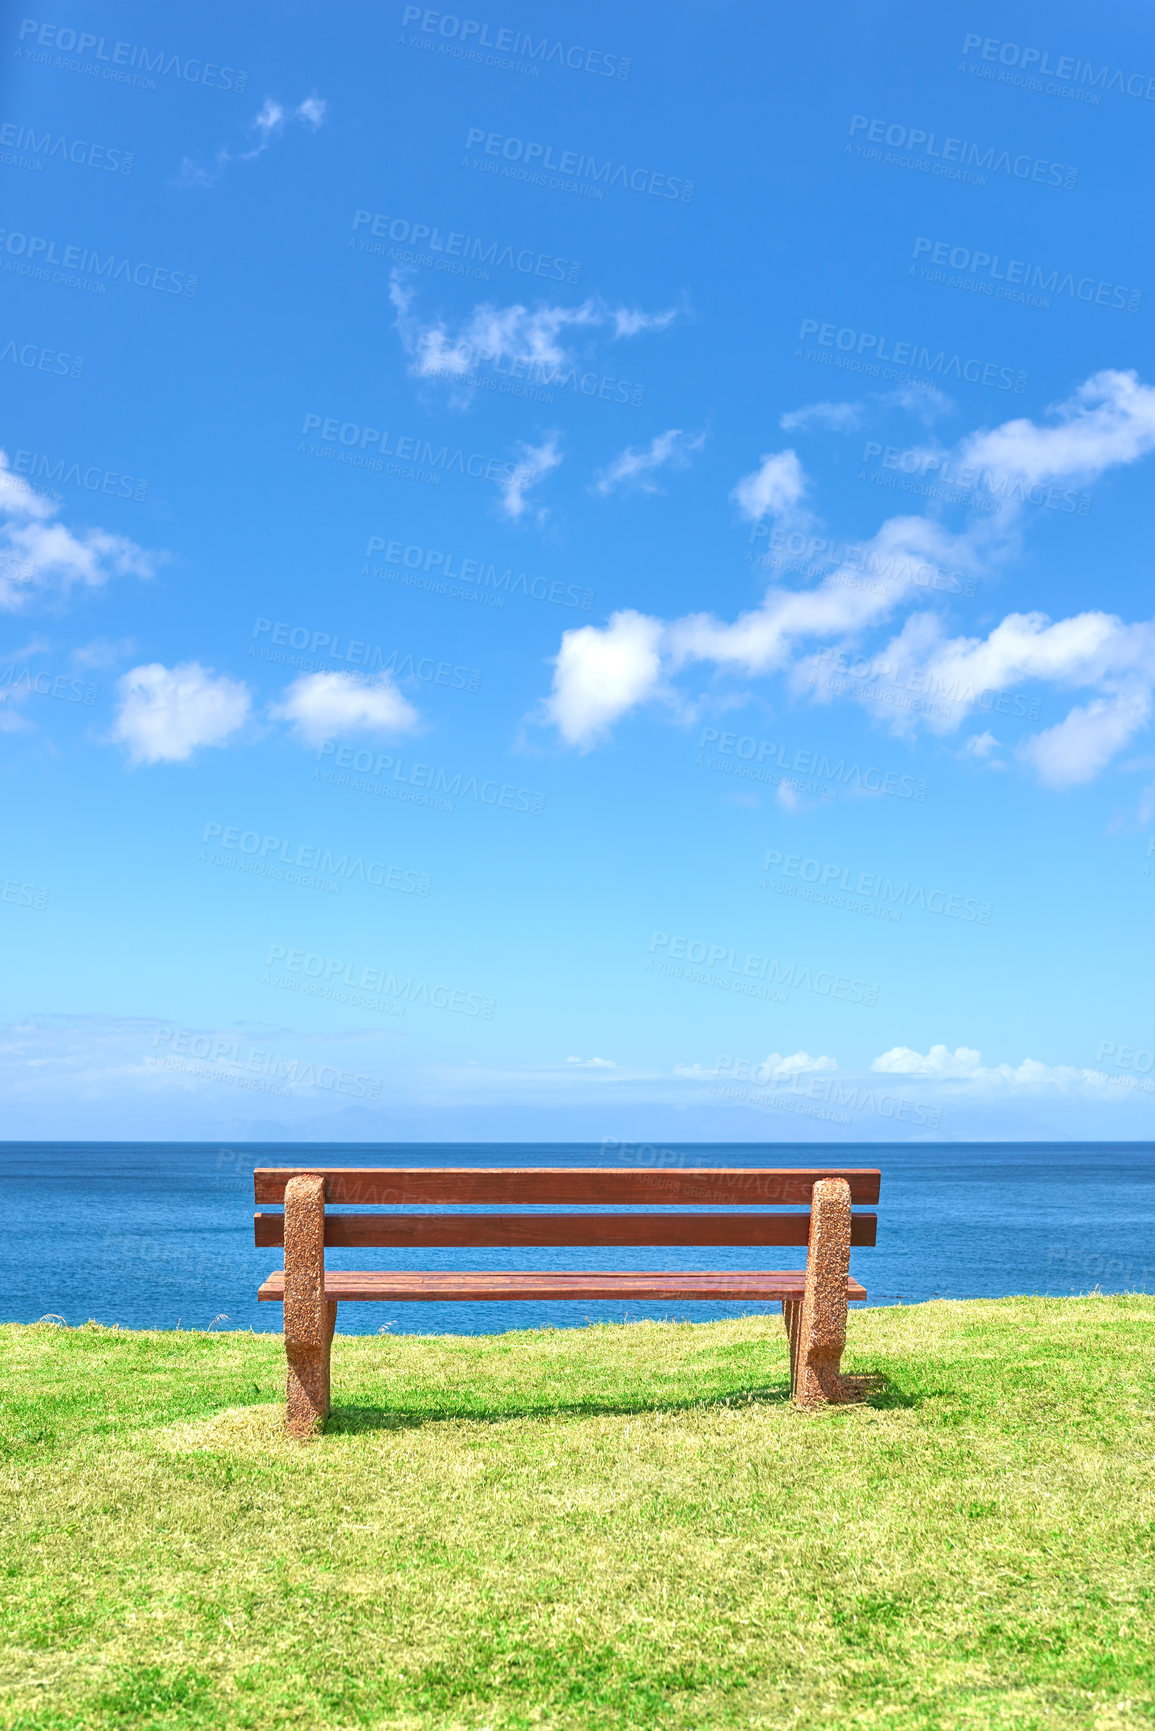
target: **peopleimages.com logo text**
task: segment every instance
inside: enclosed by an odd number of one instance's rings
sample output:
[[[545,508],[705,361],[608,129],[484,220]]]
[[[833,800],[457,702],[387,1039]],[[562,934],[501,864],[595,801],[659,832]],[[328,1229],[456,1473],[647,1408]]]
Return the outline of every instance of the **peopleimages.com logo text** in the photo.
[[[530,33],[511,28],[493,27],[487,22],[460,18],[453,13],[443,13],[416,5],[406,5],[402,17],[402,27],[417,23],[422,32],[467,46],[486,49],[530,62],[559,65],[577,71],[625,81],[629,75],[632,60],[617,55],[567,44],[543,35],[537,42]],[[495,39],[490,39],[490,28],[496,28]]]
[[[43,277],[48,275],[47,266],[74,273],[76,277],[94,279],[100,292],[106,292],[105,282],[120,282],[195,299],[198,279],[184,272],[119,257],[114,253],[100,254],[96,250],[73,244],[63,245],[63,255],[58,257],[56,240],[15,231],[0,229],[0,247],[7,256],[4,268]],[[21,267],[15,265],[8,260],[21,260]]]
[[[765,1064],[753,1066],[752,1087],[734,1087],[745,1081],[751,1070],[749,1062],[720,1054],[714,1072],[725,1084],[710,1088],[710,1093],[720,1097],[734,1099],[768,1110],[782,1110],[793,1097],[860,1112],[870,1112],[882,1117],[934,1128],[940,1127],[942,1108],[925,1107],[916,1100],[879,1092],[873,1087],[865,1088],[855,1081],[844,1082],[829,1075],[810,1075],[804,1080],[802,1071],[767,1074]],[[804,1114],[844,1123],[852,1122],[847,1111],[835,1113],[818,1109]]]
[[[343,661],[354,667],[400,679],[416,678],[445,687],[476,693],[481,688],[482,672],[478,670],[395,648],[388,651],[384,646],[353,638],[342,639],[339,633],[258,617],[251,635],[255,641],[268,633],[274,649],[261,648],[261,658],[288,664],[306,666],[313,672],[325,661]],[[279,647],[308,652],[315,660],[287,657],[277,652]]]
[[[739,952],[722,944],[712,944],[683,935],[654,931],[649,947],[651,960],[646,967],[702,983],[731,985],[754,996],[767,995],[747,986],[745,982],[762,982],[768,987],[804,990],[846,1001],[871,1006],[877,1003],[879,986],[823,969],[815,970],[795,962],[787,964],[759,954],[747,953],[739,957]],[[686,962],[705,971],[699,976],[675,964]],[[774,1001],[786,1001],[784,995]]]
[[[149,482],[138,477],[63,458],[56,458],[19,448],[14,454],[11,464],[12,472],[26,476],[40,487],[72,485],[88,491],[143,502],[147,495]]]
[[[75,379],[82,378],[85,366],[85,359],[38,344],[22,342],[9,338],[0,340],[0,362],[7,360],[28,370],[34,370]]]
[[[864,465],[877,457],[883,470],[932,479],[941,485],[978,496],[973,502],[1017,501],[1081,516],[1089,515],[1091,494],[1059,486],[1033,482],[1025,475],[1011,471],[990,470],[980,465],[958,464],[949,453],[920,447],[902,449],[870,440],[865,443],[861,460]]]
[[[807,318],[802,321],[799,333],[800,342],[812,336],[824,347],[900,367],[909,367],[921,373],[943,379],[952,378],[1021,394],[1025,389],[1028,375],[1023,371],[993,362],[985,362],[941,349],[935,352],[932,346],[908,340],[897,341],[884,335]]]
[[[372,536],[367,543],[366,558],[382,553],[387,564],[434,579],[432,583],[418,583],[413,586],[446,590],[442,578],[475,586],[478,591],[492,590],[502,602],[505,595],[524,594],[527,598],[591,612],[596,592],[580,585],[538,577],[529,578],[523,571],[514,575],[511,566],[498,575],[498,566],[476,558],[465,558],[453,551],[430,549],[414,544]]]
[[[1142,290],[1114,284],[1088,276],[1078,278],[1070,271],[1063,272],[1009,257],[1004,262],[1002,255],[923,237],[915,237],[913,259],[926,258],[931,265],[948,268],[973,279],[994,294],[993,284],[1006,285],[998,292],[1015,299],[1027,294],[1068,295],[1071,299],[1133,313],[1138,311],[1142,296]]]
[[[752,545],[764,538],[768,541],[767,553],[757,557],[759,562],[778,569],[793,565],[812,576],[829,568],[834,572],[859,573],[864,577],[878,579],[876,587],[881,593],[887,583],[909,584],[929,590],[974,596],[978,583],[973,575],[958,571],[948,572],[929,562],[881,553],[870,543],[842,543],[796,531],[756,523],[750,531],[749,541]]]
[[[0,901],[17,905],[43,910],[47,905],[49,894],[48,888],[12,879],[0,878]]]
[[[53,160],[58,158],[73,165],[84,166],[107,172],[133,173],[134,154],[119,148],[55,134],[49,130],[39,132],[32,126],[11,122],[0,124],[0,147],[19,153],[29,152],[28,159],[18,164],[43,169],[43,162],[33,159]]]
[[[414,435],[398,436],[395,440],[388,430],[307,412],[301,429],[302,435],[318,430],[320,439],[338,447],[330,454],[343,461],[355,462],[357,466],[382,471],[385,465],[381,458],[394,458],[401,462],[410,462],[447,473],[456,471],[474,478],[500,483],[512,480],[514,468],[513,460],[490,457],[480,453],[466,454],[462,448],[452,448],[447,444],[436,448],[433,441]]]
[[[275,980],[266,973],[263,983],[301,991],[304,995],[319,996],[360,1008],[382,1008],[389,1006],[403,1014],[403,1003],[423,1003],[431,1007],[491,1021],[497,1001],[491,996],[409,976],[402,980],[393,970],[383,966],[371,967],[338,958],[330,958],[277,944],[271,944],[265,961],[266,970],[281,962],[286,972]]]
[[[969,32],[964,38],[963,53],[964,58],[979,50],[979,61],[998,64],[1005,68],[1019,68],[1021,72],[1051,77],[1103,91],[1114,90],[1134,98],[1155,101],[1155,76],[1125,72],[1106,63],[1096,70],[1092,62],[1069,56],[1056,56],[1056,65],[1051,65],[1051,50],[1026,46]]]
[[[599,164],[595,156],[578,151],[557,149],[558,160],[554,160],[555,146],[474,127],[467,132],[466,151],[480,150],[481,155],[498,158],[527,170],[539,169],[572,177],[576,183],[593,183],[590,190],[618,185],[634,192],[687,203],[693,200],[696,183],[641,167],[633,168],[609,158]]]
[[[278,837],[210,821],[205,824],[201,842],[217,841],[221,847],[271,864],[326,873],[345,881],[361,881],[370,885],[412,894],[428,895],[430,887],[429,875],[379,861],[366,861],[360,856],[350,857],[347,852],[338,855],[319,844],[296,844]]]
[[[882,872],[854,872],[852,868],[770,848],[764,856],[762,872],[772,877],[777,866],[779,878],[815,888],[815,898],[841,907],[847,895],[876,901],[886,908],[897,910],[903,908],[916,908],[964,921],[987,925],[991,916],[991,903],[975,898],[913,884],[908,879],[898,884]],[[786,893],[795,894],[793,882],[782,885]],[[767,887],[765,875],[761,887]]]
[[[21,692],[51,697],[61,701],[95,706],[99,686],[66,673],[52,674],[46,671],[33,672],[27,667],[14,662],[0,668],[0,700],[7,701],[8,695],[14,696]],[[6,574],[0,566],[0,575]]]
[[[110,52],[106,52],[108,37],[24,18],[20,24],[18,36],[24,58],[37,60],[42,57],[30,53],[29,48],[54,49],[61,54],[79,56],[78,68],[98,76],[110,76],[119,81],[128,81],[127,72],[132,70],[175,77],[185,82],[244,93],[249,73],[195,58],[182,59],[179,55],[162,50],[151,53],[147,46],[119,40],[115,41]],[[90,54],[96,64],[84,62],[84,57]]]
[[[1004,173],[1011,177],[1051,186],[1072,189],[1078,184],[1078,169],[1048,159],[1036,158],[1027,153],[1014,153],[993,145],[984,148],[965,139],[948,136],[939,137],[933,132],[854,114],[848,131],[852,138],[862,132],[871,143],[905,150],[915,158],[934,159],[941,164],[954,164],[984,173]]]
[[[757,780],[764,766],[769,765],[790,773],[812,776],[817,784],[827,783],[860,788],[868,792],[924,802],[928,784],[912,775],[869,766],[864,770],[860,763],[840,758],[835,762],[816,749],[795,749],[791,754],[785,745],[706,727],[699,743],[701,748],[713,744],[724,759],[739,759],[738,774],[747,768]],[[704,767],[716,767],[713,760]]]
[[[407,244],[443,256],[445,261],[459,260],[463,266],[472,263],[495,268],[502,266],[545,280],[576,284],[582,272],[581,263],[527,248],[492,242],[487,247],[479,238],[448,229],[444,234],[437,226],[359,209],[354,212],[352,227],[354,233],[368,224],[371,236],[397,246]]]
[[[491,780],[479,781],[475,775],[466,776],[463,771],[450,772],[433,764],[403,760],[389,753],[339,744],[335,739],[323,742],[317,755],[320,760],[331,759],[338,770],[353,770],[378,779],[356,790],[383,792],[385,784],[380,781],[388,771],[394,783],[428,793],[429,801],[420,796],[415,803],[433,803],[438,796],[447,801],[453,798],[470,799],[493,807],[542,815],[546,794]],[[348,777],[337,779],[336,785],[347,785]],[[326,772],[325,780],[334,780],[332,772]],[[322,773],[315,770],[314,780]]]
[[[162,1027],[154,1034],[154,1046],[166,1046],[168,1055],[164,1060],[146,1057],[145,1062],[154,1068],[181,1069],[209,1080],[238,1082],[246,1072],[262,1075],[281,1085],[274,1091],[286,1095],[293,1086],[326,1088],[357,1098],[378,1099],[383,1088],[382,1078],[295,1058],[287,1059],[267,1048],[248,1046],[237,1040],[201,1034],[194,1030]]]

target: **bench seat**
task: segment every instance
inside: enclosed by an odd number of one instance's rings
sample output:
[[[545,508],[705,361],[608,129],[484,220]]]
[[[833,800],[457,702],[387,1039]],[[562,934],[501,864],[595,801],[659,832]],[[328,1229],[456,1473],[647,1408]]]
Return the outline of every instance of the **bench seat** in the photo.
[[[539,1273],[515,1271],[439,1272],[366,1272],[324,1270],[324,1296],[329,1302],[365,1300],[405,1301],[544,1300],[725,1300],[802,1301],[806,1286],[806,1270],[699,1272],[558,1272]],[[286,1280],[283,1271],[273,1271],[259,1288],[258,1300],[283,1303]],[[853,1278],[846,1279],[846,1299],[853,1301],[866,1300],[866,1289]]]
[[[655,1170],[614,1167],[256,1168],[253,1200],[284,1212],[258,1211],[253,1221],[256,1247],[284,1248],[284,1269],[271,1272],[257,1292],[261,1302],[282,1304],[287,1370],[286,1431],[301,1440],[322,1430],[330,1409],[332,1341],[341,1302],[614,1301],[636,1304],[699,1301],[780,1304],[789,1344],[791,1394],[803,1407],[858,1398],[855,1385],[839,1373],[849,1303],[867,1300],[866,1289],[849,1274],[851,1248],[875,1245],[878,1216],[855,1209],[879,1201],[878,1169],[683,1167]],[[782,1270],[421,1269],[351,1270],[325,1268],[325,1249],[386,1249],[414,1262],[423,1251],[504,1249],[509,1254],[540,1247],[568,1253],[580,1246],[615,1251],[641,1247],[807,1247],[805,1268]],[[335,1212],[352,1205],[384,1210],[376,1213]]]

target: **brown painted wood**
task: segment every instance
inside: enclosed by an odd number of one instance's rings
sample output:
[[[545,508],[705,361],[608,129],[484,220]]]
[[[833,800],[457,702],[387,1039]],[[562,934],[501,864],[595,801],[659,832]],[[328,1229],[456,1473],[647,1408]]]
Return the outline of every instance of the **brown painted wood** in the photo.
[[[527,1300],[757,1300],[802,1299],[805,1286],[805,1271],[670,1272],[556,1272],[535,1274],[519,1272],[359,1272],[325,1271],[325,1297],[331,1301],[437,1302]],[[283,1302],[284,1275],[274,1270],[258,1291],[260,1301]],[[847,1300],[865,1300],[867,1292],[855,1279],[847,1279]]]
[[[818,1168],[812,1169],[756,1169],[685,1168],[680,1170],[642,1171],[614,1168],[340,1168],[321,1167],[259,1168],[254,1170],[254,1198],[257,1204],[282,1204],[285,1185],[291,1177],[316,1173],[324,1176],[326,1203],[354,1205],[650,1205],[809,1205],[815,1181],[836,1176],[849,1182],[852,1203],[869,1206],[879,1200],[880,1172],[875,1169]]]
[[[329,1247],[385,1248],[546,1246],[705,1245],[807,1245],[810,1220],[809,1212],[793,1214],[634,1214],[342,1215],[326,1214],[324,1244]],[[284,1243],[284,1215],[257,1213],[254,1218],[255,1245],[274,1248]],[[876,1245],[877,1215],[859,1214],[852,1217],[851,1244],[859,1248]]]

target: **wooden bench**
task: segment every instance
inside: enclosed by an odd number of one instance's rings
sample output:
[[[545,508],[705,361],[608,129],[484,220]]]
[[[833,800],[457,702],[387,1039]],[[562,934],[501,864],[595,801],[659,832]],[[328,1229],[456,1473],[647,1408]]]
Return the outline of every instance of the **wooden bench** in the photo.
[[[840,1372],[849,1300],[865,1300],[867,1291],[849,1276],[849,1249],[876,1243],[876,1215],[852,1212],[852,1204],[877,1203],[881,1173],[872,1169],[699,1168],[657,1172],[595,1168],[256,1168],[254,1178],[256,1204],[283,1204],[284,1212],[255,1214],[255,1244],[284,1247],[284,1270],[271,1273],[259,1289],[259,1300],[283,1303],[288,1376],[286,1430],[301,1438],[322,1429],[330,1406],[330,1349],[339,1301],[653,1300],[781,1300],[790,1349],[792,1396],[803,1405],[853,1398]],[[394,1249],[572,1246],[808,1246],[807,1266],[799,1271],[657,1272],[338,1272],[324,1269],[325,1246]],[[691,1208],[693,1212],[567,1213],[328,1213],[326,1204],[419,1209],[438,1207]],[[770,1204],[808,1208],[808,1212],[769,1213]],[[750,1211],[710,1212],[728,1206]]]

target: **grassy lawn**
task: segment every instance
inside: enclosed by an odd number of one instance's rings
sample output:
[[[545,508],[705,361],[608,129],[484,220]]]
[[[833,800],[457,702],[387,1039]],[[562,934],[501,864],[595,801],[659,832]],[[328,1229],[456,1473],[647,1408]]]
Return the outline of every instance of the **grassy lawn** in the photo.
[[[703,1325],[637,1325],[484,1337],[338,1337],[334,1347],[335,1413],[325,1437],[302,1447],[280,1438],[283,1361],[278,1337],[1,1327],[0,1727],[29,1727],[608,1727],[1086,1727],[1101,1731],[1155,1724],[1155,1298],[1092,1298],[932,1304],[852,1313],[846,1369],[886,1378],[869,1405],[802,1415],[787,1404],[785,1339],[777,1316]]]

